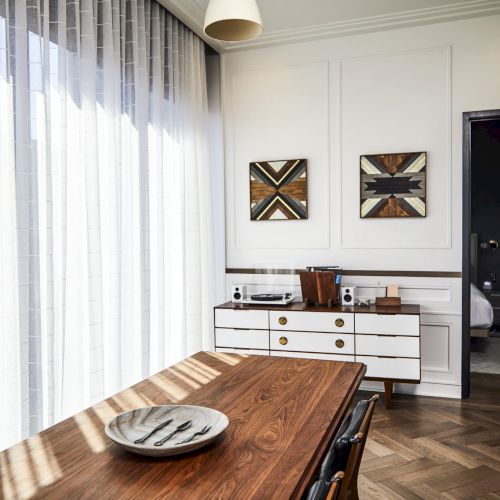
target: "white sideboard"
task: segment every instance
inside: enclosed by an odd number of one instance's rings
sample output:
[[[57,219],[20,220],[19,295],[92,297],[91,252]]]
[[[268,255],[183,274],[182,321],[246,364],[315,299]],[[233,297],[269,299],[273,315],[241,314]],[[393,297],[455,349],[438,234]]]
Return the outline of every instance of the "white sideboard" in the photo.
[[[387,405],[391,402],[393,382],[419,383],[421,374],[420,335],[420,309],[418,305],[403,305],[399,307],[338,307],[307,306],[303,303],[294,303],[284,307],[270,306],[251,306],[232,303],[226,303],[215,308],[215,347],[217,352],[310,358],[364,363],[367,367],[366,380],[384,380]]]

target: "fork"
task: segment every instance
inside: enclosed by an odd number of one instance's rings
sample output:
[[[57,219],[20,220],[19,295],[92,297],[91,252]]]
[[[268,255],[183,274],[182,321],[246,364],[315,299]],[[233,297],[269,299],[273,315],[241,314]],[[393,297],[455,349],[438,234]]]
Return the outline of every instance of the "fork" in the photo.
[[[193,440],[195,437],[203,435],[207,433],[211,428],[211,426],[205,426],[204,428],[197,432],[196,432],[192,435],[186,439],[182,441],[175,443],[176,445],[183,444],[187,443]]]

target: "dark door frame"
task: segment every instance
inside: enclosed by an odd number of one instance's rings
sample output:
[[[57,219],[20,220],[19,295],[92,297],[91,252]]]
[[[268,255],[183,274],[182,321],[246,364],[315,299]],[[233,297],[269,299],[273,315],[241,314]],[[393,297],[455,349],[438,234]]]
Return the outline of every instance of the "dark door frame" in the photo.
[[[469,396],[470,390],[470,245],[471,223],[471,177],[472,167],[471,163],[472,137],[472,124],[476,122],[486,121],[500,119],[500,109],[491,110],[468,112],[463,113],[463,213],[462,258],[462,397],[465,398]]]

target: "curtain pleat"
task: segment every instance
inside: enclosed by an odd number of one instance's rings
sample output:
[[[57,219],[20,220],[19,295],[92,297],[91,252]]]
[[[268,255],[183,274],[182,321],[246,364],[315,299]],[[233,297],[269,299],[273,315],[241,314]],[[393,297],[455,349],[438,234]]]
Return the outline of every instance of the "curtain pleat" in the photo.
[[[0,319],[2,327],[0,342],[0,381],[2,408],[0,415],[0,449],[70,415],[211,344],[212,254],[207,136],[207,106],[204,43],[154,0],[0,0],[0,231]]]

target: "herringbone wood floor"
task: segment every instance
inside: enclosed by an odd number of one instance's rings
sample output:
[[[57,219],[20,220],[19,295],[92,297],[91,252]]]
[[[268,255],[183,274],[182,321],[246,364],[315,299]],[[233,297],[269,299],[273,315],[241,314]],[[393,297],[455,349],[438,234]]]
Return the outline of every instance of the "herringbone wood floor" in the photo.
[[[500,375],[480,374],[472,374],[471,385],[471,397],[466,400],[455,400],[396,395],[391,409],[387,410],[382,397],[376,408],[364,454],[358,483],[360,500],[384,499],[500,499]]]

